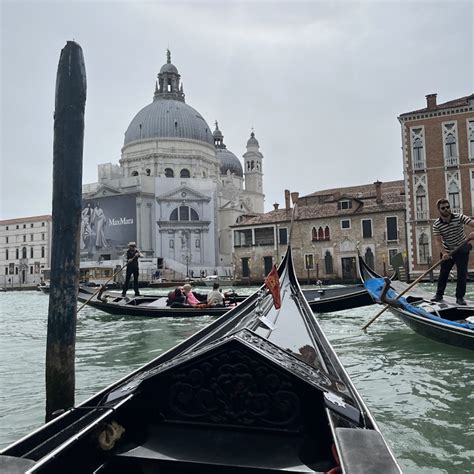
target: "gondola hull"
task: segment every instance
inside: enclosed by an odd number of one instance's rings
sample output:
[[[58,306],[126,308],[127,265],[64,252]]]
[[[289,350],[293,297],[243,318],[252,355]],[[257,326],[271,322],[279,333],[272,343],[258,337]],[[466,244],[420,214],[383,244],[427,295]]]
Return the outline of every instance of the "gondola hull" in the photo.
[[[467,318],[474,318],[474,305],[471,301],[465,306],[453,304],[452,298],[446,297],[444,302],[433,303],[422,293],[418,294],[407,292],[402,299],[398,296],[400,292],[390,290],[396,298],[383,298],[382,286],[374,283],[383,279],[366,265],[359,255],[359,270],[361,278],[365,285],[372,288],[373,296],[378,302],[388,304],[390,312],[396,316],[404,323],[418,334],[439,342],[466,349],[474,350],[474,324],[467,322]],[[398,285],[398,289],[403,288],[403,285]]]
[[[409,327],[417,333],[421,335],[436,341],[470,350],[474,350],[474,330],[455,326],[435,320],[430,320],[425,317],[410,313],[410,312],[395,308],[390,308],[390,311]],[[460,310],[459,320],[463,320],[465,316],[474,316],[474,311],[472,308],[464,312],[468,314],[463,314],[463,310]]]
[[[335,288],[309,289],[304,289],[303,293],[313,311],[318,313],[339,311],[373,304],[373,301],[365,288],[361,285],[356,285],[358,286]]]
[[[395,474],[401,471],[371,415],[313,315],[296,279],[289,249],[279,269],[281,305],[277,310],[271,297],[263,287],[240,304],[183,342],[134,372],[4,450],[0,462],[24,463],[30,473],[142,473],[179,474],[196,473],[270,473],[353,472]]]

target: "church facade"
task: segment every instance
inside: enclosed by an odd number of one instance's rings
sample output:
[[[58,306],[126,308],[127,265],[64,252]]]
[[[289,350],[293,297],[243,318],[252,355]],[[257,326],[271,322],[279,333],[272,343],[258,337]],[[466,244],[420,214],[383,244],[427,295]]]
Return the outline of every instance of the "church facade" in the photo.
[[[263,156],[253,130],[248,140],[242,163],[225,145],[224,136],[216,122],[213,132],[204,117],[186,102],[180,75],[168,50],[166,63],[160,68],[152,101],[137,113],[126,130],[119,164],[99,164],[98,182],[83,186],[84,213],[83,234],[81,240],[81,261],[120,260],[128,240],[136,240],[139,248],[148,258],[158,258],[166,266],[184,275],[197,274],[203,271],[224,274],[232,273],[232,233],[229,227],[237,222],[241,216],[262,213],[264,209],[263,176]],[[103,220],[99,221],[96,215],[100,210]],[[105,222],[99,229],[97,222]]]

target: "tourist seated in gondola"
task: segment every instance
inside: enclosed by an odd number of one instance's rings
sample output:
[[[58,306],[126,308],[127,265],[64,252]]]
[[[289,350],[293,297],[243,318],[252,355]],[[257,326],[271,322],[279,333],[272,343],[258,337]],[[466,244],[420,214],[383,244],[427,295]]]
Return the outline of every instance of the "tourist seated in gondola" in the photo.
[[[186,300],[182,287],[178,287],[174,290],[171,290],[168,294],[167,302],[167,306],[174,307],[184,307],[186,302]]]
[[[224,297],[220,291],[219,288],[219,283],[215,282],[213,285],[213,289],[207,296],[207,303],[209,307],[220,307],[224,306]]]
[[[203,304],[202,303],[193,292],[192,290],[192,286],[189,284],[184,284],[183,289],[184,295],[186,300],[185,303],[191,306],[195,306]]]

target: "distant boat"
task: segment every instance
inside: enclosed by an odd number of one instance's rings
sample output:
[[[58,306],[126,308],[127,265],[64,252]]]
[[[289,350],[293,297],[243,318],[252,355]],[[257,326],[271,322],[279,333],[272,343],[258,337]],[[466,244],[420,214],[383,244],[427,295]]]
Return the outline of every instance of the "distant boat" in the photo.
[[[207,286],[212,287],[217,282],[220,286],[225,287],[232,286],[234,283],[234,279],[229,276],[210,275],[203,278],[199,279],[193,281],[194,284],[198,286]]]

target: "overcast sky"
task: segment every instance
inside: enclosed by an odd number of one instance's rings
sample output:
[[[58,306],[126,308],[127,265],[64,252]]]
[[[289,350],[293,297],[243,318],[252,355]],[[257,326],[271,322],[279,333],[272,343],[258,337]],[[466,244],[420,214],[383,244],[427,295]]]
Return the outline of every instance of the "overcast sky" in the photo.
[[[397,118],[401,113],[425,107],[425,94],[438,93],[438,104],[474,92],[473,42],[474,2],[343,1],[281,2],[247,1],[173,2],[43,1],[1,1],[1,219],[51,214],[54,89],[60,51],[71,38],[82,46],[86,64],[88,88],[83,173],[83,183],[97,182],[97,164],[119,161],[125,131],[136,113],[152,101],[156,76],[166,59],[166,48],[171,48],[172,60],[181,74],[187,103],[199,111],[212,128],[217,118],[227,147],[241,159],[252,125],[263,154],[265,209],[270,210],[274,201],[283,204],[284,188],[305,195],[322,189],[402,179],[401,131]]]

